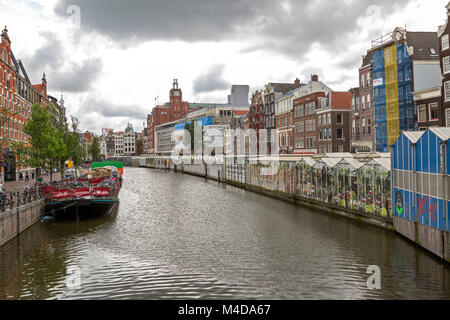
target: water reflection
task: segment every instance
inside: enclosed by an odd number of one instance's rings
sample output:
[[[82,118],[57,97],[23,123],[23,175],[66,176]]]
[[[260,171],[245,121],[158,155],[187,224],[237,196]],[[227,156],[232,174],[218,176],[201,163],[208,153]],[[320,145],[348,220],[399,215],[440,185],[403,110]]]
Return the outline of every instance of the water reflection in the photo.
[[[0,249],[0,299],[90,299],[151,299],[166,298],[239,299],[243,298],[270,299],[348,299],[367,298],[374,299],[395,298],[450,299],[450,268],[439,260],[390,232],[317,211],[296,207],[287,203],[194,177],[160,171],[127,168],[117,217],[110,219],[90,220],[77,223],[48,221],[38,224],[6,247]],[[378,265],[381,269],[382,290],[367,290],[368,265]],[[67,271],[70,266],[78,266],[81,271],[81,288],[72,291],[66,287]]]

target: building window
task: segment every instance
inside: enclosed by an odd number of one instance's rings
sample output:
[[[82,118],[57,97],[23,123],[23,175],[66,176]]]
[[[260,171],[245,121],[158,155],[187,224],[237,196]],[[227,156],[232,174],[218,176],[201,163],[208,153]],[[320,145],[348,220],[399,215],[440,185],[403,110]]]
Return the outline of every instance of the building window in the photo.
[[[336,132],[336,138],[339,139],[343,139],[343,130],[342,128],[338,128]]]
[[[364,118],[362,120],[362,135],[365,135],[366,122]]]
[[[431,121],[439,120],[439,108],[438,103],[431,103],[433,104],[429,104],[429,108],[430,116],[429,118],[430,120]]]
[[[447,34],[443,36],[441,40],[442,42],[442,50],[446,50],[449,49],[449,35]]]
[[[446,109],[445,111],[446,123],[446,127],[450,127],[450,109]]]
[[[367,122],[367,132],[370,136],[371,132],[371,119],[368,119]]]
[[[426,105],[419,105],[418,108],[418,122],[425,122],[427,121],[426,114]]]
[[[337,116],[337,124],[343,124],[343,115],[340,113],[338,113]]]
[[[352,122],[352,135],[355,136],[356,121],[354,119]]]
[[[448,81],[444,83],[444,94],[445,100],[446,102],[450,101],[450,81]]]
[[[443,70],[444,74],[446,74],[450,72],[450,56],[445,56],[447,57],[444,57],[442,62],[443,64]]]

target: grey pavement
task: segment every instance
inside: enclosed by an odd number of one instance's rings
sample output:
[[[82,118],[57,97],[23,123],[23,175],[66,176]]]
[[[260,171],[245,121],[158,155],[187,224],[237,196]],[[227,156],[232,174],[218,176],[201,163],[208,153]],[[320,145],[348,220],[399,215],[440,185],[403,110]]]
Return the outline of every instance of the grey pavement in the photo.
[[[5,182],[4,184],[4,188],[5,188],[7,192],[15,192],[22,191],[28,186],[34,186],[36,183],[36,179],[32,180],[30,174],[30,181],[26,182],[25,180],[19,181],[9,182]],[[53,174],[53,181],[59,181],[61,180],[60,173],[58,172]],[[50,175],[46,176],[44,174],[43,178],[43,182],[49,182],[50,180]]]

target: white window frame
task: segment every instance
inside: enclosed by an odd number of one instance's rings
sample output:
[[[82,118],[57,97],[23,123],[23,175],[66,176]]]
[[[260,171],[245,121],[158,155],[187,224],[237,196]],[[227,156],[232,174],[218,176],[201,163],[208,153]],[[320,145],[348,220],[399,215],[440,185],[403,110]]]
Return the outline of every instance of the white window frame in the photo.
[[[445,35],[443,35],[441,39],[442,49],[442,51],[446,50],[450,48],[449,37],[449,35],[447,34]]]
[[[446,56],[442,58],[443,72],[443,74],[446,74],[450,72],[450,56]]]
[[[439,108],[439,104],[436,102],[428,104],[429,118],[430,121],[434,121],[439,120],[439,116],[438,118],[432,118],[431,113],[432,115],[431,110],[434,108]]]
[[[417,108],[417,119],[419,123],[427,122],[426,116],[427,112],[427,105],[425,104],[421,104],[423,105],[418,105]],[[424,108],[425,119],[421,119],[420,114],[421,116],[421,108]]]
[[[447,108],[445,111],[446,123],[446,127],[450,127],[450,108]]]
[[[450,101],[450,81],[446,81],[445,83],[444,81],[444,97],[446,102]]]

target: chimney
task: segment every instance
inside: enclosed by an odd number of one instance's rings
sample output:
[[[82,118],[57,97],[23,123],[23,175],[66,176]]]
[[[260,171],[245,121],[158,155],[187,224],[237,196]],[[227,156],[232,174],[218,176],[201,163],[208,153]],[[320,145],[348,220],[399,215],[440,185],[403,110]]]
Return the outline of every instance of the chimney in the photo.
[[[301,86],[301,82],[297,77],[295,81],[294,80],[295,88],[299,88]]]
[[[311,81],[314,82],[318,82],[319,80],[318,75],[311,75]]]

